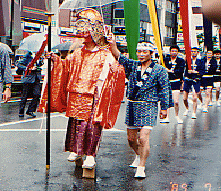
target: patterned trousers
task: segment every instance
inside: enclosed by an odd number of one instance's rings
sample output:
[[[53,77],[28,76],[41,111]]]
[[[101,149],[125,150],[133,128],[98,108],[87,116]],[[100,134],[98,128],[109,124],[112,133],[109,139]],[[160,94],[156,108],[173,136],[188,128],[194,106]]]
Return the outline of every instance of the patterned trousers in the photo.
[[[96,151],[98,148],[101,136],[102,128],[99,124],[92,124],[92,122],[91,121],[87,122],[82,120],[78,120],[71,117],[70,116],[68,123],[66,138],[65,147],[65,151],[74,152],[81,156],[84,155],[90,156],[91,155],[95,157],[96,153]]]

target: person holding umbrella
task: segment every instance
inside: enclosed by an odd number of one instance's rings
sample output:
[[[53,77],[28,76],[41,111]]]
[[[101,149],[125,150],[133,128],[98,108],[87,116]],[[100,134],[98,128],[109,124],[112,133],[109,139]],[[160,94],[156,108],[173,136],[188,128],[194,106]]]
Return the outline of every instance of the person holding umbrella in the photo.
[[[40,82],[42,78],[41,73],[41,69],[40,67],[44,64],[43,59],[43,57],[39,58],[41,59],[34,64],[36,65],[32,67],[31,70],[30,74],[29,74],[25,76],[25,71],[29,63],[32,61],[33,57],[33,53],[30,51],[24,56],[25,57],[17,62],[17,66],[19,69],[23,71],[23,75],[21,79],[21,81],[23,84],[23,91],[21,100],[19,108],[19,117],[24,117],[24,112],[28,96],[31,92],[33,94],[33,98],[26,112],[27,115],[32,118],[34,118],[37,116],[33,113],[36,111],[37,105],[38,104],[41,93],[41,86]]]

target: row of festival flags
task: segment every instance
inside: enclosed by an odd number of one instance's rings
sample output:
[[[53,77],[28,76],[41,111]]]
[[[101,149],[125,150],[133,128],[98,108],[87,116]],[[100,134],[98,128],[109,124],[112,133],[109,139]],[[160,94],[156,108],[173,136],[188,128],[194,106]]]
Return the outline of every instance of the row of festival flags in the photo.
[[[126,0],[128,1],[124,1],[124,5],[125,23],[126,31],[127,45],[130,58],[136,59],[136,46],[140,38],[140,0]],[[182,19],[184,42],[186,56],[187,62],[189,69],[191,69],[191,41],[190,26],[189,22],[190,10],[188,0],[179,0],[180,8],[180,12]],[[161,39],[160,34],[159,23],[156,9],[155,4],[155,0],[147,0],[147,4],[149,9],[150,17],[151,20],[154,37],[155,43],[157,47],[162,65],[164,66],[163,61],[163,55]]]

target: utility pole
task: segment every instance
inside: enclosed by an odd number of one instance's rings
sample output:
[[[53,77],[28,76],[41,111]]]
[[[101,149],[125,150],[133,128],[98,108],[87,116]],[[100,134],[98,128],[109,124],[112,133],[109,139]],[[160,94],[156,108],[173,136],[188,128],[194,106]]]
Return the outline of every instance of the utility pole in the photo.
[[[175,13],[175,33],[174,40],[174,44],[177,44],[177,40],[178,26],[178,19],[179,11],[178,4],[178,0],[176,0],[175,4],[176,2]]]
[[[12,41],[13,35],[14,21],[14,0],[11,0],[11,14],[10,29],[10,34],[9,45],[12,50]]]

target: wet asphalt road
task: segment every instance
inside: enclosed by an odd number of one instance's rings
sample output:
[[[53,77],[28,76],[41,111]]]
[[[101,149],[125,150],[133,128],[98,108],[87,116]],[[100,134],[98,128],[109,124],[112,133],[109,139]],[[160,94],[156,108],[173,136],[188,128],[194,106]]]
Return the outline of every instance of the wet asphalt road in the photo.
[[[51,165],[49,173],[45,169],[45,118],[43,122],[43,131],[39,134],[39,129],[41,125],[43,116],[41,113],[37,113],[37,118],[33,120],[28,119],[19,120],[18,115],[18,103],[2,104],[0,111],[0,138],[1,142],[0,151],[0,190],[31,190],[35,191],[48,190],[100,190],[107,191],[111,190],[140,191],[163,191],[169,190],[174,191],[195,190],[193,191],[221,190],[221,108],[215,105],[209,109],[209,113],[205,114],[197,110],[197,120],[191,119],[191,112],[187,118],[182,116],[184,109],[181,95],[180,103],[181,107],[180,111],[180,115],[184,120],[184,125],[178,125],[173,118],[175,109],[171,109],[170,114],[171,123],[167,124],[158,124],[151,133],[150,142],[151,149],[150,156],[147,160],[146,165],[146,178],[142,180],[138,180],[134,178],[135,169],[128,167],[134,158],[134,153],[128,146],[126,134],[126,127],[124,124],[125,108],[126,104],[123,103],[119,114],[117,124],[113,130],[104,130],[99,152],[96,158],[96,179],[88,179],[82,178],[82,168],[75,168],[75,163],[71,163],[66,160],[69,154],[63,152],[66,132],[67,118],[62,114],[56,113],[52,115],[51,122]]]

